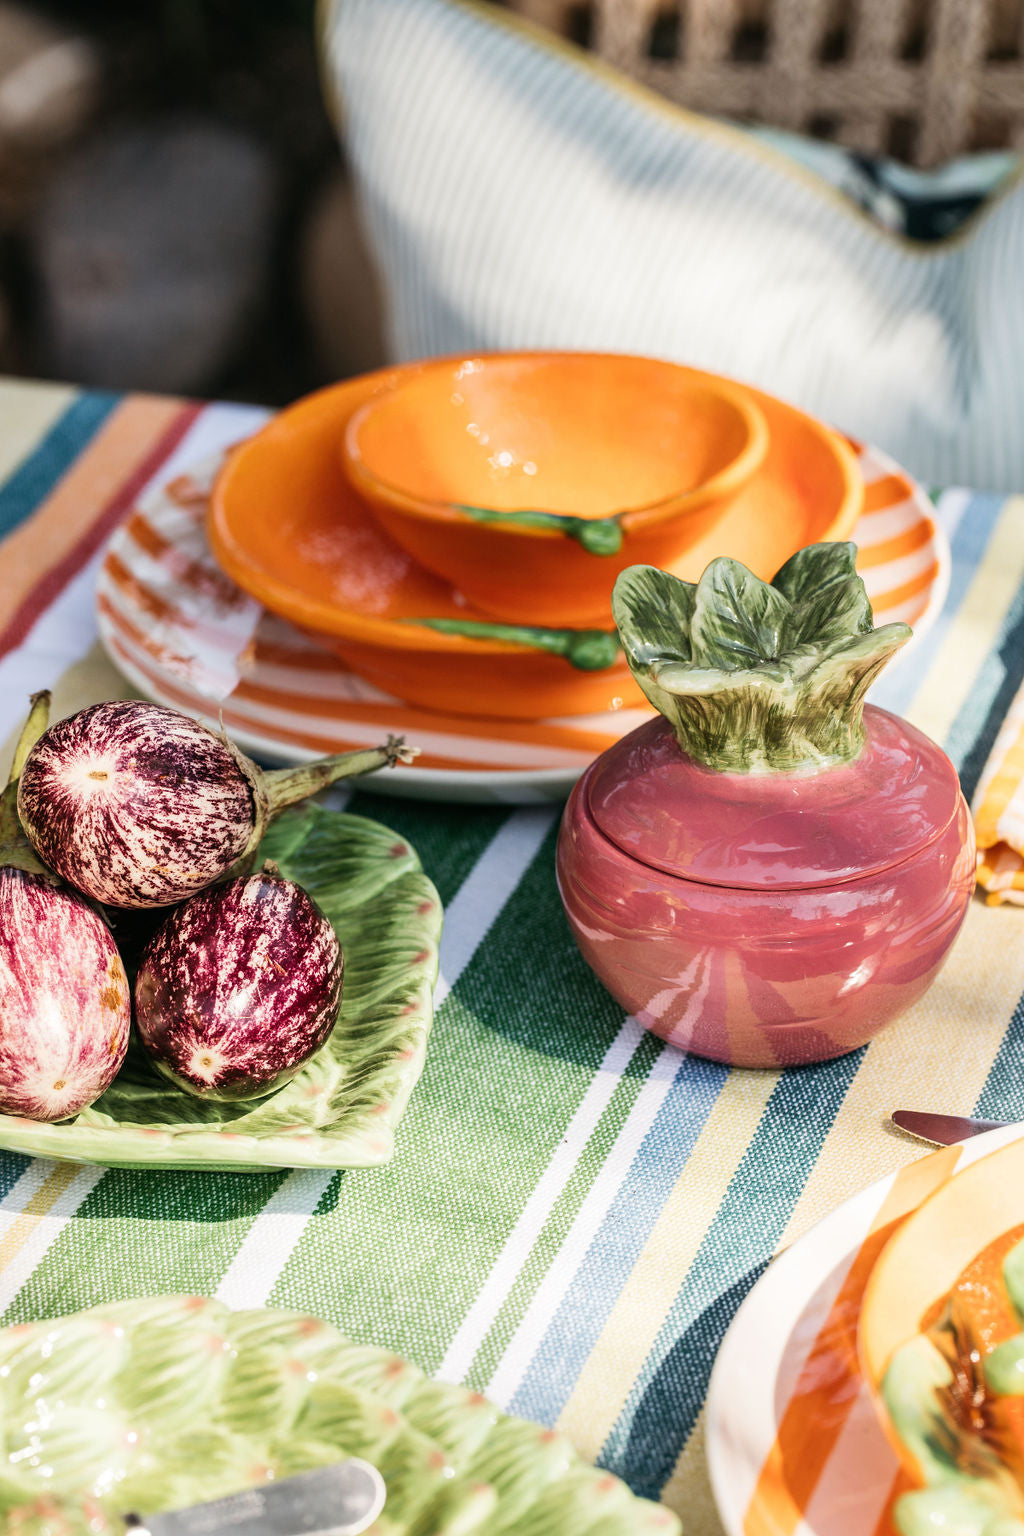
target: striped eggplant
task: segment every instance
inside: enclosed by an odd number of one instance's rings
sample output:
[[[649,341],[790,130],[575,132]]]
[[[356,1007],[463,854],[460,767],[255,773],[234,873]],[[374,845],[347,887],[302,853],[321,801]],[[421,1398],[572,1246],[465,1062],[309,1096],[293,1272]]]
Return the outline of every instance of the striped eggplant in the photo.
[[[127,1050],[131,1012],[128,980],[113,937],[99,913],[77,893],[69,890],[39,861],[19,831],[16,807],[16,780],[29,743],[44,725],[50,697],[44,693],[33,700],[33,711],[18,748],[10,783],[0,799],[0,1112],[49,1122],[73,1116],[100,1096],[115,1076]]]
[[[225,738],[177,711],[143,701],[123,700],[96,704],[52,725],[30,751],[19,780],[18,809],[25,832],[42,860],[70,884],[97,901],[114,908],[160,907],[181,901],[246,864],[272,818],[282,809],[341,778],[410,760],[415,753],[391,737],[384,746],[323,759],[292,769],[263,772]]]
[[[268,866],[262,872],[210,887],[171,912],[143,953],[134,988],[137,1033],[157,1068],[177,1085],[197,1096],[227,1101],[261,1097],[287,1081],[325,1043],[335,1025],[342,993],[343,957],[333,926],[308,894]]]

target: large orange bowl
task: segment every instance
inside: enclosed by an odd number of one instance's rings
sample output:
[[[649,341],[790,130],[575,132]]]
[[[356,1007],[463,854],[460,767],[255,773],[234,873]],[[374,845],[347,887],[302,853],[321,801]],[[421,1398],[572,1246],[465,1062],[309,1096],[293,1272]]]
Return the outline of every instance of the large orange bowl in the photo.
[[[351,415],[372,397],[425,365],[409,364],[346,381],[299,400],[232,452],[214,487],[207,526],[214,557],[232,579],[270,610],[308,632],[360,674],[399,699],[452,714],[530,719],[646,705],[624,662],[600,671],[580,672],[560,657],[496,639],[470,639],[425,628],[419,619],[486,620],[451,584],[429,572],[388,536],[343,473],[338,446]],[[739,559],[766,580],[803,544],[846,537],[863,501],[863,488],[856,460],[842,439],[815,420],[764,394],[753,395],[769,426],[771,443],[763,467],[733,499],[713,528],[672,567],[675,574],[695,581],[712,558],[724,554]],[[610,576],[600,627],[612,631]]]
[[[230,455],[214,486],[208,521],[209,542],[217,562],[238,585],[329,647],[355,671],[385,691],[412,704],[456,714],[527,719],[594,712],[645,703],[621,654],[615,666],[592,672],[578,670],[562,657],[497,639],[472,639],[440,632],[416,622],[420,618],[485,621],[452,587],[418,565],[376,522],[343,475],[337,452],[338,439],[352,410],[405,371],[385,370],[323,390],[296,403]]]
[[[423,566],[449,580],[479,608],[503,620],[554,625],[599,623],[607,615],[608,595],[617,573],[632,563],[671,565],[713,526],[727,502],[759,469],[768,448],[768,426],[751,393],[728,381],[656,359],[614,354],[535,352],[440,360],[407,374],[352,414],[340,446],[347,475],[389,533]]]

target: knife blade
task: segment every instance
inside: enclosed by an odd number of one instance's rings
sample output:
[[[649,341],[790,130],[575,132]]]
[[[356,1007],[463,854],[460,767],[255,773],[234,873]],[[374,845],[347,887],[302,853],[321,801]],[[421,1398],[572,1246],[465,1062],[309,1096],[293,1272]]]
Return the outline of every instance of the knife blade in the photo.
[[[987,1120],[937,1113],[908,1110],[895,1110],[889,1117],[892,1124],[901,1130],[917,1138],[937,1146],[946,1146],[1005,1126],[1008,1122]]]
[[[243,1536],[357,1536],[374,1522],[384,1506],[387,1491],[380,1473],[372,1465],[356,1458],[190,1507],[149,1516],[125,1515],[126,1530],[133,1536]]]

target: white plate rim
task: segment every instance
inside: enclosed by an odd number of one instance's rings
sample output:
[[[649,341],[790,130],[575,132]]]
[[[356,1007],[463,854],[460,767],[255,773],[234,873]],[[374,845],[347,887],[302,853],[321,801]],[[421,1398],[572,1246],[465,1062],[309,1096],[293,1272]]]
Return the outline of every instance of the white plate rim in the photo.
[[[583,769],[460,770],[417,767],[414,775],[401,770],[357,777],[346,781],[354,788],[397,797],[481,803],[556,803],[568,795]],[[261,761],[288,766],[317,759],[321,754],[299,747],[289,748],[288,755],[282,753],[281,744],[247,729],[231,726],[231,739],[243,750]],[[99,639],[112,666],[142,695],[153,702],[180,710],[181,706],[170,694],[165,694],[126,657],[112,649],[107,621],[99,614]]]

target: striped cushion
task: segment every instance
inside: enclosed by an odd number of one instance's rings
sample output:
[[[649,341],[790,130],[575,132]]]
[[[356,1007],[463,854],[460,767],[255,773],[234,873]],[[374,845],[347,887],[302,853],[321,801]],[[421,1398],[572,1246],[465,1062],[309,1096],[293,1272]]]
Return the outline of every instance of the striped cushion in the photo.
[[[924,480],[1002,490],[1024,489],[1024,281],[1024,183],[1015,176],[958,235],[918,245],[881,228],[825,182],[762,140],[672,107],[591,60],[494,11],[459,0],[330,0],[323,11],[323,50],[328,81],[334,87],[388,301],[391,348],[396,357],[531,346],[624,350],[665,356],[750,380],[884,447]]]

